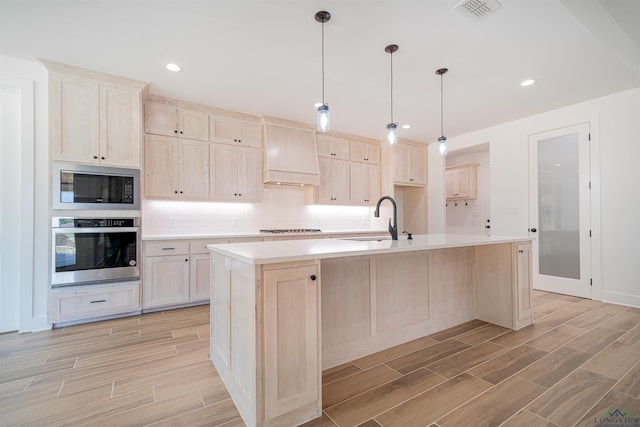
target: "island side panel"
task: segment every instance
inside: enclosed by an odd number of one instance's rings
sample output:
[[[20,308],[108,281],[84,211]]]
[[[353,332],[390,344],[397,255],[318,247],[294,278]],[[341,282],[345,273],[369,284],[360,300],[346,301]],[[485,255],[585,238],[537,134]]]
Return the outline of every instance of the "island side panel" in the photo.
[[[475,318],[511,329],[516,329],[514,322],[515,309],[514,304],[514,295],[515,289],[513,269],[514,244],[510,243],[483,245],[474,247],[474,268],[473,272],[475,292]]]
[[[442,249],[429,251],[429,276],[430,292],[429,309],[439,331],[440,330],[475,319],[473,287],[473,247],[463,247],[461,248]]]
[[[257,310],[256,301],[260,288],[260,275],[256,273],[256,267],[247,263],[232,259],[216,253],[211,253],[213,278],[211,290],[211,358],[247,426],[260,425],[261,421],[259,414],[261,407],[257,390],[260,378],[258,375],[257,356],[260,353],[257,348],[256,335]]]

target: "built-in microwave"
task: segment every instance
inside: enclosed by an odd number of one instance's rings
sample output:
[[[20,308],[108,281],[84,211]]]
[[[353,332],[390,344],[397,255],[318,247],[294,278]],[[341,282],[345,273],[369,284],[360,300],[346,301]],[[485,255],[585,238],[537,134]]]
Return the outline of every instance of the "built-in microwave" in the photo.
[[[140,210],[140,171],[136,169],[130,169],[78,164],[53,163],[53,209],[116,210]]]

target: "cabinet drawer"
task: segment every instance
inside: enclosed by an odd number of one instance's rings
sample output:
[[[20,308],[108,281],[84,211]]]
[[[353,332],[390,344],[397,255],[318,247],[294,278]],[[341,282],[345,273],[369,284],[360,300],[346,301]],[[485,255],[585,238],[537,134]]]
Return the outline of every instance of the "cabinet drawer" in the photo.
[[[189,241],[185,240],[169,240],[167,241],[163,241],[145,242],[144,245],[145,252],[145,256],[160,256],[184,254],[189,254]]]
[[[129,312],[141,309],[140,298],[140,281],[116,284],[84,286],[64,289],[57,289],[50,292],[50,321],[52,322],[81,319]]]
[[[207,245],[214,244],[222,244],[230,242],[228,239],[196,239],[190,241],[190,254],[202,254],[209,253],[209,250],[207,249]]]

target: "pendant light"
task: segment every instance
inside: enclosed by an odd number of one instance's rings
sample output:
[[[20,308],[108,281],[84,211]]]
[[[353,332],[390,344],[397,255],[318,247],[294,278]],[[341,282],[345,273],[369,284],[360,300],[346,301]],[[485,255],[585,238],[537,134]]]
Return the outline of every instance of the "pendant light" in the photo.
[[[440,76],[441,80],[441,135],[438,139],[438,151],[441,156],[445,156],[447,153],[447,139],[444,135],[443,126],[443,75],[449,70],[446,68],[439,68],[435,73]]]
[[[320,11],[315,14],[315,21],[322,23],[322,52],[321,56],[322,66],[322,104],[317,107],[317,132],[326,132],[330,130],[329,113],[329,107],[327,103],[325,103],[324,92],[324,53],[324,24],[330,20],[331,16],[329,12],[325,11]]]
[[[390,144],[395,144],[397,141],[397,137],[396,133],[397,127],[397,123],[394,122],[393,117],[393,53],[398,50],[399,46],[395,44],[392,44],[385,47],[385,52],[390,53],[390,112],[391,120],[386,127],[388,132],[387,139]]]

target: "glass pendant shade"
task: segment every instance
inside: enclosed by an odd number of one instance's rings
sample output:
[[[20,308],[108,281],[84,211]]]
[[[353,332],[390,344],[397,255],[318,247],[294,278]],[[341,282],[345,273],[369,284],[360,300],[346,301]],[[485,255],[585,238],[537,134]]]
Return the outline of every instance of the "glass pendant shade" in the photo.
[[[329,108],[327,104],[323,104],[318,107],[317,112],[317,132],[326,132],[330,130],[330,115]]]
[[[447,152],[447,138],[444,136],[442,136],[438,138],[438,149],[439,155],[444,156],[446,156]]]
[[[397,142],[397,136],[396,132],[397,128],[397,124],[395,123],[389,123],[387,126],[388,133],[387,138],[389,144],[396,144]]]

